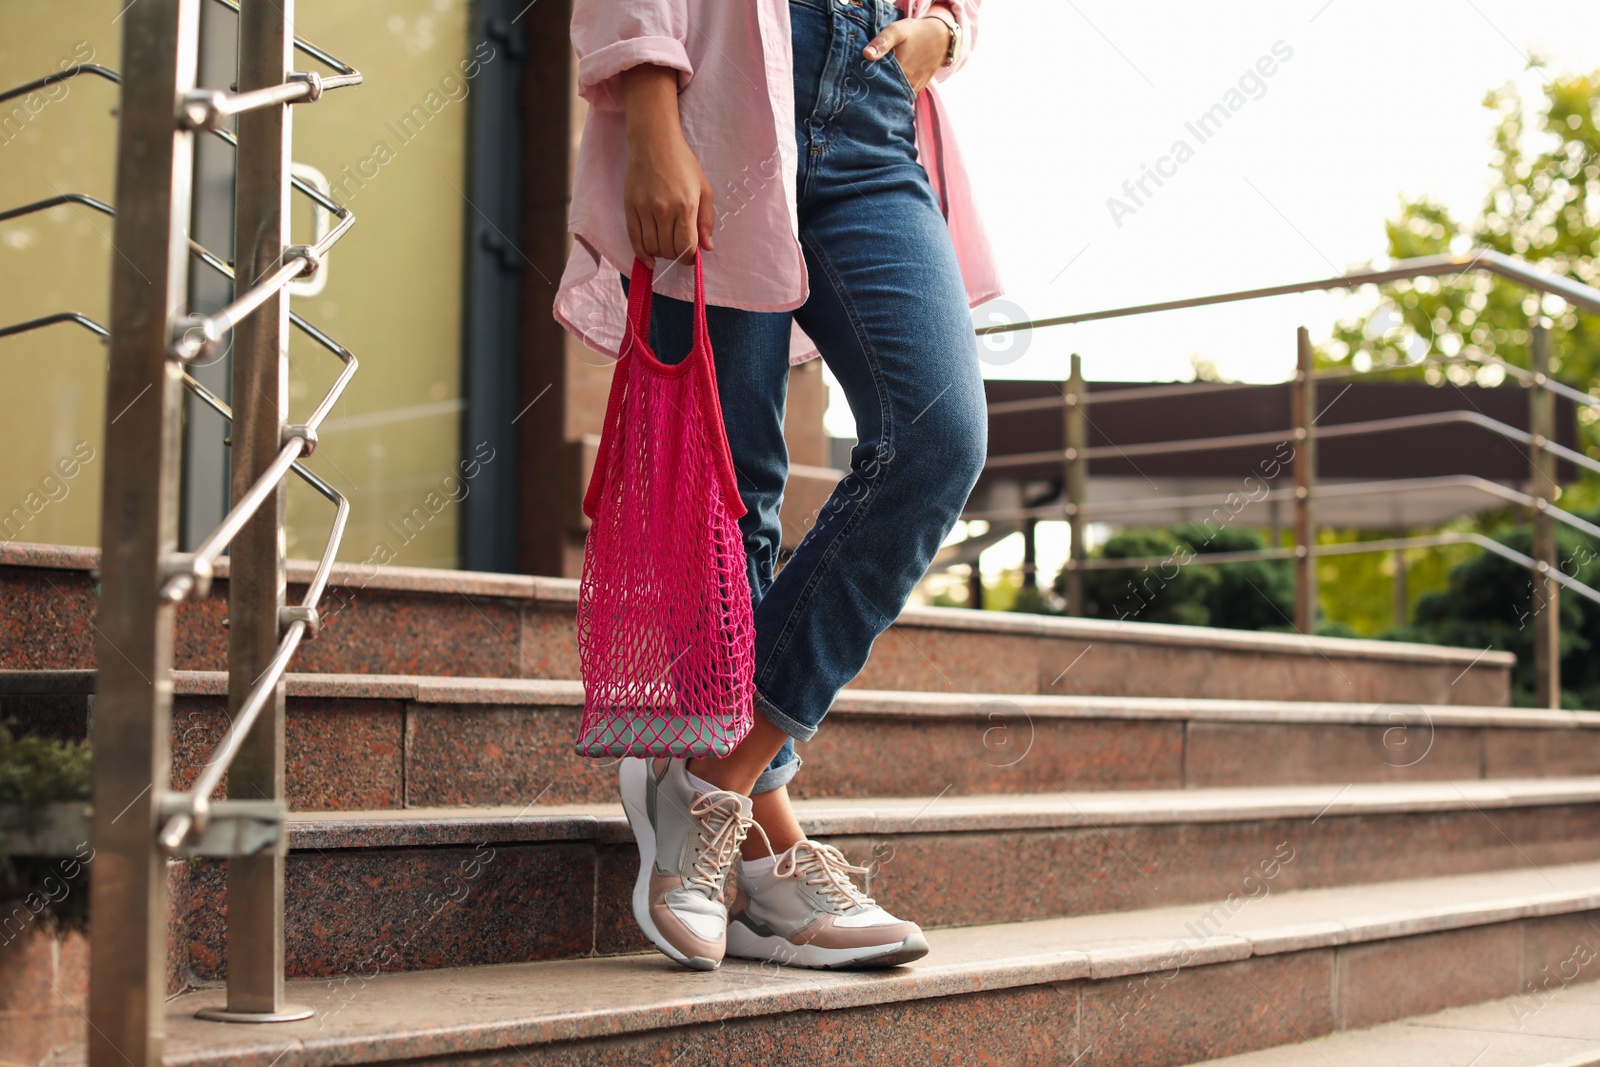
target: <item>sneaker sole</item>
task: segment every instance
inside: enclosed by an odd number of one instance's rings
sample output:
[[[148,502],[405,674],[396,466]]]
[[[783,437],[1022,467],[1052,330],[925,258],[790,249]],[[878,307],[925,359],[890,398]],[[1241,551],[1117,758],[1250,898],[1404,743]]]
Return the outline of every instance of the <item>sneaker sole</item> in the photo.
[[[926,938],[918,932],[903,941],[881,946],[840,949],[807,944],[798,946],[781,937],[756,934],[739,922],[731,922],[728,926],[726,955],[734,957],[815,969],[878,969],[899,966],[922,958],[930,951]]]
[[[648,817],[646,802],[647,781],[651,760],[647,758],[626,758],[620,763],[619,780],[622,802],[640,854],[640,865],[632,896],[633,915],[645,936],[667,957],[691,969],[706,971],[717,969],[719,962],[698,956],[690,957],[673,947],[661,934],[650,915],[649,900],[649,883],[656,856],[655,831]]]

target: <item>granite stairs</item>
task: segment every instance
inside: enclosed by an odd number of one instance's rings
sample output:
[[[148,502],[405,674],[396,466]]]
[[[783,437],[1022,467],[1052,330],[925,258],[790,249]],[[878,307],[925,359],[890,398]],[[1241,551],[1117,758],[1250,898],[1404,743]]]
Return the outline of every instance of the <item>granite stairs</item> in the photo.
[[[806,828],[871,868],[870,892],[930,929],[931,955],[888,973],[819,973],[732,961],[710,975],[680,971],[641,941],[626,904],[637,856],[614,793],[614,769],[570,754],[580,707],[571,581],[435,570],[338,568],[325,632],[299,656],[288,682],[288,966],[292,999],[319,1009],[307,1023],[231,1027],[193,1019],[226,972],[223,868],[204,860],[171,864],[169,1063],[178,1064],[740,1064],[839,1057],[858,1063],[1050,1064],[1329,1063],[1600,1064],[1600,884],[1600,714],[1509,709],[1509,656],[1487,651],[936,609],[907,609],[811,743],[794,790]],[[93,709],[94,552],[10,544],[0,552],[0,714],[37,733],[82,737]],[[186,783],[225,727],[225,570],[208,599],[179,608],[173,726],[174,780]],[[291,564],[291,596],[310,570]]]

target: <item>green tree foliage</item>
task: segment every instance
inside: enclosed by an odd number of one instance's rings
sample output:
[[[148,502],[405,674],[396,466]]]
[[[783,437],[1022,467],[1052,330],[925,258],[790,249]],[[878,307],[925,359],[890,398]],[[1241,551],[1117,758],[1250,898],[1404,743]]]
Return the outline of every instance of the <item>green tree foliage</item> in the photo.
[[[1353,636],[1374,637],[1395,627],[1394,594],[1396,561],[1393,552],[1320,555],[1317,561],[1319,597],[1325,619],[1345,625]],[[1451,568],[1480,554],[1480,550],[1472,546],[1443,546],[1407,551],[1406,568],[1407,608],[1403,619],[1414,620],[1416,606],[1424,595],[1446,588]],[[1323,528],[1318,535],[1319,544],[1329,545],[1373,540],[1389,536],[1389,531]],[[1445,530],[1476,531],[1479,525],[1475,518],[1450,523]]]
[[[1534,262],[1547,271],[1600,287],[1600,132],[1594,119],[1600,112],[1600,73],[1555,75],[1546,80],[1543,99],[1529,108],[1513,85],[1488,93],[1483,104],[1495,115],[1490,191],[1477,218],[1465,223],[1430,198],[1402,202],[1398,216],[1387,223],[1387,255],[1398,259],[1486,248]],[[1340,324],[1320,358],[1324,364],[1352,364],[1358,369],[1387,366],[1412,367],[1400,374],[1441,383],[1496,385],[1504,378],[1500,368],[1465,363],[1417,368],[1422,357],[1493,356],[1520,367],[1528,367],[1531,319],[1542,313],[1551,319],[1553,367],[1563,380],[1600,397],[1600,318],[1552,297],[1541,299],[1509,281],[1476,272],[1397,283],[1381,288],[1386,303],[1365,319]],[[1593,412],[1584,412],[1584,445],[1590,455],[1600,458]]]
[[[1541,98],[1527,102],[1513,85],[1488,93],[1483,103],[1494,119],[1489,190],[1476,219],[1456,219],[1445,207],[1427,198],[1402,202],[1398,215],[1386,224],[1387,255],[1398,259],[1485,248],[1533,262],[1548,271],[1591,285],[1600,285],[1600,87],[1600,72],[1546,76]],[[1384,303],[1369,317],[1341,324],[1318,356],[1323,365],[1352,365],[1357,369],[1398,367],[1393,376],[1442,383],[1496,385],[1504,379],[1501,368],[1470,363],[1470,356],[1496,357],[1518,367],[1528,367],[1532,319],[1541,313],[1551,320],[1552,368],[1562,381],[1600,397],[1600,318],[1552,297],[1541,298],[1510,282],[1477,272],[1383,286]],[[1319,564],[1323,607],[1327,615],[1371,634],[1392,591],[1383,557],[1352,556]],[[1416,558],[1410,577],[1416,611],[1455,602],[1441,585],[1442,573],[1457,550]],[[1560,503],[1570,511],[1600,505],[1600,479],[1589,477],[1565,487]],[[1600,458],[1600,430],[1594,409],[1579,409],[1580,447],[1591,457]],[[1492,529],[1514,521],[1510,509],[1496,509],[1463,528]],[[1441,359],[1468,358],[1463,362],[1423,365],[1423,359]],[[1444,633],[1439,624],[1414,630],[1419,635]],[[1418,591],[1438,591],[1439,598],[1417,597]]]

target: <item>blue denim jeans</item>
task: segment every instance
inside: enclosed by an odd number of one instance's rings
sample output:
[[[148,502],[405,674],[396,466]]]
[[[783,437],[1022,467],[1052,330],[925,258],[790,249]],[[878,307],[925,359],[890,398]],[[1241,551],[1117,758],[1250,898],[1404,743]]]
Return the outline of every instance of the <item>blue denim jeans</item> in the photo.
[[[761,313],[711,306],[707,314],[727,435],[746,513],[741,520],[754,606],[757,710],[790,736],[752,791],[768,791],[789,782],[801,764],[793,743],[811,739],[839,690],[859,673],[876,638],[895,620],[958,516],[986,458],[986,407],[966,293],[941,208],[915,151],[913,91],[892,55],[872,64],[860,50],[899,13],[888,0],[792,0],[799,234],[810,283],[808,302],[793,312]],[[779,571],[780,505],[789,464],[783,429],[791,319],[803,328],[844,390],[858,429],[849,469]],[[649,343],[660,359],[671,364],[686,357],[691,343],[692,304],[658,295],[653,300]]]

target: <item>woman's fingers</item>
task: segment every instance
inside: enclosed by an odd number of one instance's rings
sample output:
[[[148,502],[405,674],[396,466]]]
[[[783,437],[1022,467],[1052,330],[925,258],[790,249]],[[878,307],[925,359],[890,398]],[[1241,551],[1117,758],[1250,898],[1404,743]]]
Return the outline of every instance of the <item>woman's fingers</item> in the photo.
[[[641,226],[644,244],[647,254],[646,260],[653,263],[654,259],[662,254],[659,234],[658,217],[654,210],[647,210],[641,214]]]
[[[905,29],[902,24],[903,20],[896,20],[864,47],[863,54],[868,60],[877,60],[890,52],[905,39]]]
[[[715,224],[713,194],[708,184],[702,187],[701,193],[698,204],[698,237],[700,247],[706,250],[715,250],[712,236]]]
[[[695,208],[691,205],[684,205],[675,215],[673,221],[671,258],[676,259],[682,257],[694,247],[697,241]]]
[[[636,258],[650,262],[650,254],[644,242],[639,212],[631,208],[626,212],[626,219],[628,235]]]
[[[709,189],[704,189],[699,196],[672,204],[659,204],[645,214],[642,230],[644,247],[654,256],[669,259],[681,258],[693,250],[697,244],[710,249],[710,236],[714,221]]]

